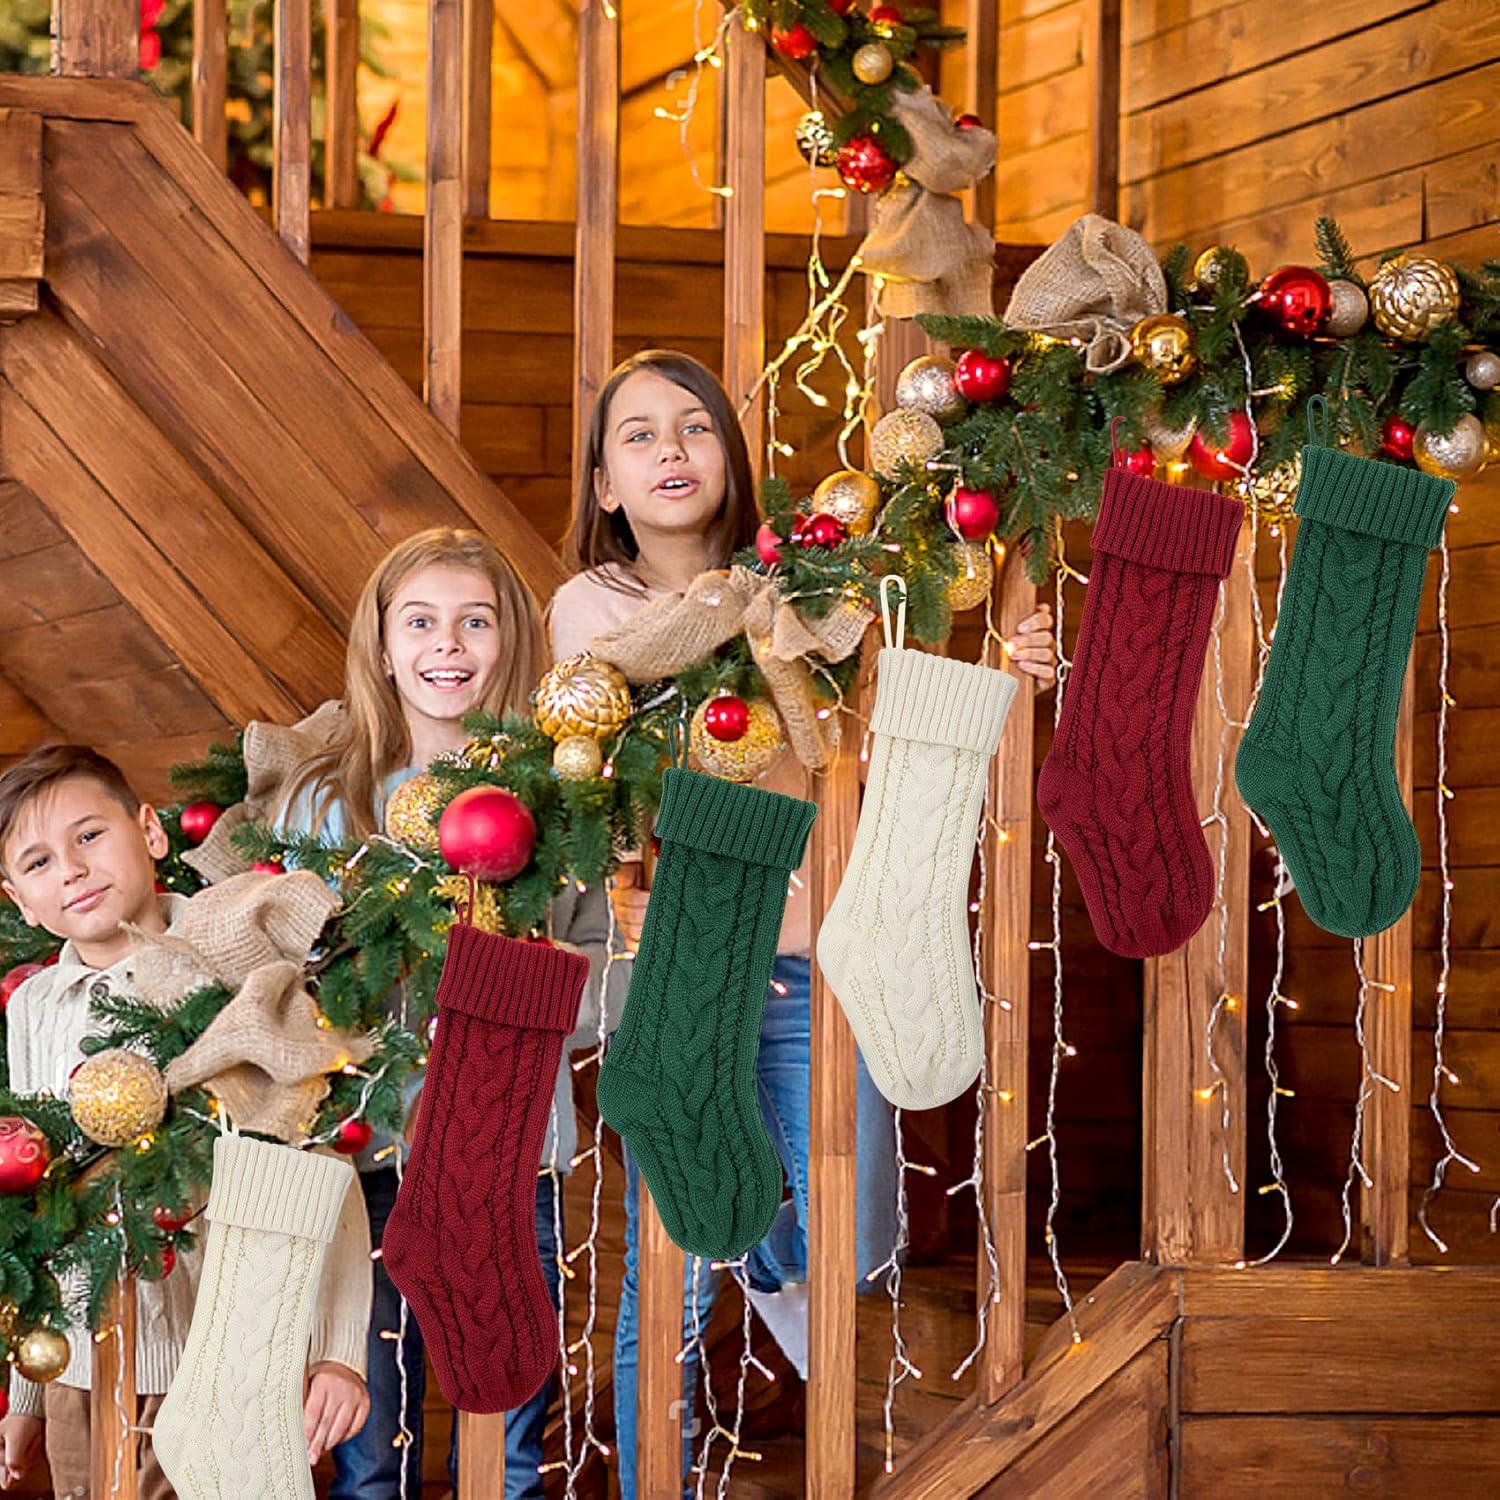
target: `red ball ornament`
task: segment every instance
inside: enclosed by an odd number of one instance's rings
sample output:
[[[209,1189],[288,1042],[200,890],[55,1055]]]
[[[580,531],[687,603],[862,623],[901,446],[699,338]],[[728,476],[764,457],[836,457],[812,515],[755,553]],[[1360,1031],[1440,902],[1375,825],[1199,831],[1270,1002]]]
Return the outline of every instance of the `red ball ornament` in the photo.
[[[440,852],[451,867],[485,881],[504,883],[520,873],[531,860],[536,840],[536,827],[531,812],[521,800],[508,790],[493,786],[475,786],[460,793],[443,809],[438,828]]]
[[[854,136],[839,149],[836,162],[838,172],[845,185],[855,191],[867,194],[878,193],[888,186],[894,178],[897,170],[897,163],[873,135],[863,133]]]
[[[800,520],[792,539],[805,548],[817,547],[832,549],[847,538],[847,529],[842,521],[828,513],[816,512]]]
[[[1249,419],[1242,410],[1229,414],[1227,439],[1221,444],[1214,445],[1200,432],[1194,434],[1188,450],[1189,462],[1199,475],[1212,480],[1229,480],[1240,476],[1255,450],[1255,432]]]
[[[1008,359],[991,356],[981,350],[969,349],[960,356],[955,367],[954,381],[961,395],[972,402],[987,402],[997,400],[1004,396],[1010,388],[1012,370]]]
[[[1313,268],[1292,265],[1279,268],[1265,278],[1259,289],[1258,300],[1260,307],[1284,332],[1293,337],[1306,338],[1318,332],[1326,322],[1332,310],[1332,294],[1327,280]]]
[[[0,1194],[20,1195],[32,1192],[41,1181],[50,1163],[50,1146],[46,1135],[32,1123],[19,1116],[0,1116]]]
[[[373,1130],[368,1121],[361,1118],[350,1118],[341,1122],[335,1136],[330,1144],[335,1151],[348,1155],[356,1155],[367,1147],[373,1137]]]
[[[974,541],[983,540],[991,536],[999,520],[1000,508],[993,494],[986,490],[976,490],[959,487],[946,502],[945,511],[948,524],[962,539]]]
[[[776,51],[785,57],[795,60],[805,59],[817,50],[817,39],[804,24],[798,22],[789,28],[772,27],[770,33],[771,42]]]
[[[985,128],[983,120],[976,114],[970,113],[963,113],[956,117],[954,121],[955,128],[962,131],[966,131],[979,128]]]
[[[854,0],[828,0],[829,7],[839,16],[846,16],[853,8]]]
[[[1154,450],[1148,444],[1137,450],[1125,450],[1117,447],[1112,449],[1112,465],[1140,477],[1149,478],[1154,476],[1156,460]]]
[[[15,991],[28,979],[33,975],[42,971],[43,965],[35,962],[19,964],[12,968],[0,980],[0,1013],[3,1013]]]
[[[1415,427],[1404,418],[1393,414],[1382,424],[1380,452],[1389,457],[1408,462],[1413,461],[1414,449]]]
[[[214,802],[202,800],[187,804],[182,808],[179,818],[179,824],[185,837],[194,845],[201,844],[225,810]]]
[[[740,740],[748,730],[750,719],[749,707],[743,699],[733,695],[723,695],[712,699],[704,707],[704,728],[715,740],[728,743]]]
[[[774,566],[782,560],[779,548],[784,539],[778,535],[768,522],[762,522],[756,531],[755,544],[760,560],[768,566]]]
[[[274,875],[286,874],[286,867],[280,860],[270,859],[254,862],[251,868],[253,872]]]
[[[156,1226],[164,1232],[173,1233],[183,1230],[192,1219],[192,1211],[185,1207],[173,1210],[159,1204],[152,1209],[152,1219]]]
[[[893,5],[877,5],[869,12],[869,20],[872,25],[880,25],[897,26],[906,24],[902,11]]]
[[[177,1261],[177,1254],[175,1248],[170,1245],[165,1245],[161,1250],[159,1258],[159,1275],[157,1279],[164,1280],[169,1276],[175,1268]]]

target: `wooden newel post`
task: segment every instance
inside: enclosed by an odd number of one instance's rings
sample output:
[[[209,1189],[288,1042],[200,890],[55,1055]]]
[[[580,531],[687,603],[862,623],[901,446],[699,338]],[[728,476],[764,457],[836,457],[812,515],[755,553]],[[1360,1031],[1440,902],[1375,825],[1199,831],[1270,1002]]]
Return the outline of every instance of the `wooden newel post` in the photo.
[[[136,1500],[138,1492],[138,1405],[136,1389],[136,1296],[134,1276],[125,1275],[113,1290],[103,1324],[104,1333],[93,1346],[93,1370],[90,1407],[90,1451],[91,1493],[95,1500]]]
[[[64,76],[104,78],[135,78],[139,70],[140,14],[138,0],[54,0],[53,71]]]

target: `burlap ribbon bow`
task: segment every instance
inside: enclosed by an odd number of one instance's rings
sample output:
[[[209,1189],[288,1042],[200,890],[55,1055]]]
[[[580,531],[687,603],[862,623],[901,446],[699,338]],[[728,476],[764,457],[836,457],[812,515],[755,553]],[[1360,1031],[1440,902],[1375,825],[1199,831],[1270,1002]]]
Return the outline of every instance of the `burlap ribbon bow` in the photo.
[[[218,981],[236,992],[195,1043],[169,1065],[165,1075],[170,1090],[202,1085],[214,1094],[239,1128],[297,1143],[304,1139],[329,1088],[328,1074],[348,1063],[364,1062],[375,1048],[372,1038],[328,1028],[303,984],[307,955],[340,898],[314,873],[303,871],[279,876],[253,873],[234,876],[193,896],[167,936],[137,932],[134,983],[140,997],[164,1010],[176,1006],[189,992]]]
[[[843,660],[856,650],[874,614],[846,599],[818,619],[805,615],[782,596],[777,581],[737,565],[726,572],[708,572],[695,579],[685,593],[654,600],[623,625],[595,640],[591,653],[617,666],[631,682],[649,682],[673,675],[701,661],[743,629],[757,666],[766,680],[795,755],[808,769],[822,769],[838,747],[838,716],[818,718],[808,657],[831,662]]]
[[[943,104],[926,85],[912,92],[893,92],[892,112],[909,134],[914,150],[899,179],[875,201],[872,226],[859,252],[866,271],[885,280],[880,306],[886,315],[908,318],[924,313],[987,315],[993,314],[994,243],[992,234],[981,225],[967,222],[957,193],[975,185],[995,164],[996,137],[983,127],[959,130]]]
[[[1020,275],[1002,319],[1010,328],[1084,342],[1086,369],[1100,374],[1120,367],[1131,357],[1130,330],[1145,317],[1167,310],[1166,283],[1154,253],[1141,234],[1099,215],[1086,213]]]

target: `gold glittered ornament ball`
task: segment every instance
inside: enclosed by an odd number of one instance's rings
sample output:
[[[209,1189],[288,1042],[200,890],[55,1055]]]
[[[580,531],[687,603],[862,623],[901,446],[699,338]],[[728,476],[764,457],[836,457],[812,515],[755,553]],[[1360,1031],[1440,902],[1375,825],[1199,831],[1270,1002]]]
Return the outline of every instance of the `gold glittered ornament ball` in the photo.
[[[543,676],[533,696],[534,722],[541,731],[555,740],[579,734],[602,741],[617,734],[628,721],[631,708],[629,684],[617,667],[583,652],[558,663]]]
[[[898,377],[895,390],[896,405],[902,409],[928,413],[941,424],[956,420],[967,412],[968,403],[958,390],[955,378],[956,366],[954,361],[943,356],[930,354],[916,358],[906,365]]]
[[[1400,254],[1383,263],[1371,278],[1368,295],[1372,315],[1379,330],[1390,337],[1407,342],[1425,341],[1436,328],[1452,320],[1458,312],[1461,294],[1456,272],[1444,263],[1428,256]]]
[[[1288,525],[1294,514],[1294,505],[1301,476],[1301,454],[1264,473],[1254,473],[1238,478],[1231,487],[1232,491],[1263,522],[1273,526]]]
[[[1237,272],[1241,280],[1248,279],[1248,266],[1242,254],[1227,246],[1213,246],[1206,249],[1196,258],[1191,272],[1190,285],[1193,290],[1213,291],[1233,273]]]
[[[603,754],[599,742],[586,735],[571,735],[557,741],[552,758],[552,767],[561,780],[570,781],[590,780],[598,776],[603,766]]]
[[[890,49],[880,42],[870,42],[859,47],[853,57],[852,68],[857,80],[871,86],[881,84],[890,76],[894,66],[894,59]]]
[[[955,547],[958,573],[947,585],[947,601],[952,612],[963,612],[981,605],[991,595],[994,579],[994,568],[987,543],[978,541],[959,541]]]
[[[164,1118],[169,1094],[164,1076],[153,1061],[125,1048],[112,1048],[89,1057],[74,1071],[68,1088],[74,1122],[86,1137],[109,1148],[131,1145],[156,1127]]]
[[[1173,385],[1186,378],[1196,365],[1191,328],[1185,319],[1175,314],[1163,313],[1142,319],[1130,332],[1130,343],[1137,362],[1153,373],[1166,385]]]
[[[47,1327],[35,1327],[23,1334],[16,1343],[13,1356],[16,1369],[23,1377],[37,1384],[46,1384],[59,1378],[66,1370],[70,1357],[68,1341],[61,1333]]]
[[[1413,441],[1413,456],[1419,468],[1438,477],[1459,480],[1473,477],[1482,470],[1486,462],[1487,438],[1483,423],[1474,414],[1464,414],[1450,432],[1441,434],[1432,431],[1426,423],[1418,424]]]
[[[1367,321],[1369,314],[1369,300],[1363,288],[1350,280],[1334,279],[1328,282],[1330,297],[1330,312],[1322,330],[1330,337],[1348,337],[1359,331]]]
[[[689,737],[693,756],[706,773],[735,782],[751,782],[768,770],[784,750],[780,720],[773,706],[764,699],[748,699],[749,721],[745,733],[733,741],[717,740],[708,730],[705,717],[711,698],[698,705],[691,721]]]
[[[11,1298],[0,1298],[0,1351],[7,1350],[15,1335],[19,1310],[16,1303]]]
[[[873,469],[883,476],[893,479],[903,464],[920,467],[942,451],[944,441],[941,427],[933,417],[924,412],[899,409],[888,413],[879,420],[871,433],[870,448]]]
[[[832,515],[843,524],[848,535],[862,535],[869,531],[882,502],[878,481],[872,476],[859,470],[838,470],[820,481],[814,492],[811,508],[812,512]]]
[[[1175,427],[1168,424],[1158,410],[1147,416],[1144,425],[1146,437],[1157,459],[1162,462],[1172,462],[1180,459],[1187,450],[1196,431],[1196,419],[1192,417]]]
[[[424,770],[399,785],[387,800],[384,817],[384,831],[388,837],[409,848],[422,852],[436,852],[439,847],[437,820],[444,804],[441,785],[433,774]]]
[[[1469,356],[1465,364],[1465,378],[1469,385],[1477,390],[1488,391],[1500,386],[1500,355],[1488,350],[1478,350]]]

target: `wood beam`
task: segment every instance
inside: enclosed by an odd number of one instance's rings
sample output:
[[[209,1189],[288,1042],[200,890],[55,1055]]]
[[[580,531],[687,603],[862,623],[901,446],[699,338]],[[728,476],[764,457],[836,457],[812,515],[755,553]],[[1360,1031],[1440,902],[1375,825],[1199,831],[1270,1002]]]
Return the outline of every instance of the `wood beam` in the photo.
[[[326,134],[324,168],[324,206],[339,209],[358,208],[360,201],[360,184],[358,172],[358,75],[360,44],[359,0],[325,0],[326,30]]]
[[[135,79],[139,71],[140,10],[137,0],[55,0],[52,45],[52,71],[63,76],[96,78]]]
[[[492,52],[494,25],[494,0],[464,0],[463,97],[463,140],[462,163],[464,211],[469,218],[484,219],[489,218],[489,196],[491,172],[492,106]]]
[[[194,137],[215,166],[222,170],[227,166],[227,25],[226,0],[193,0],[193,49],[191,71],[191,111]]]
[[[451,433],[458,434],[461,400],[463,210],[463,15],[460,0],[430,0],[424,273],[423,391],[430,410]]]
[[[273,217],[278,234],[295,257],[305,265],[310,253],[311,133],[311,0],[276,0],[274,28],[273,150],[272,187]]]

